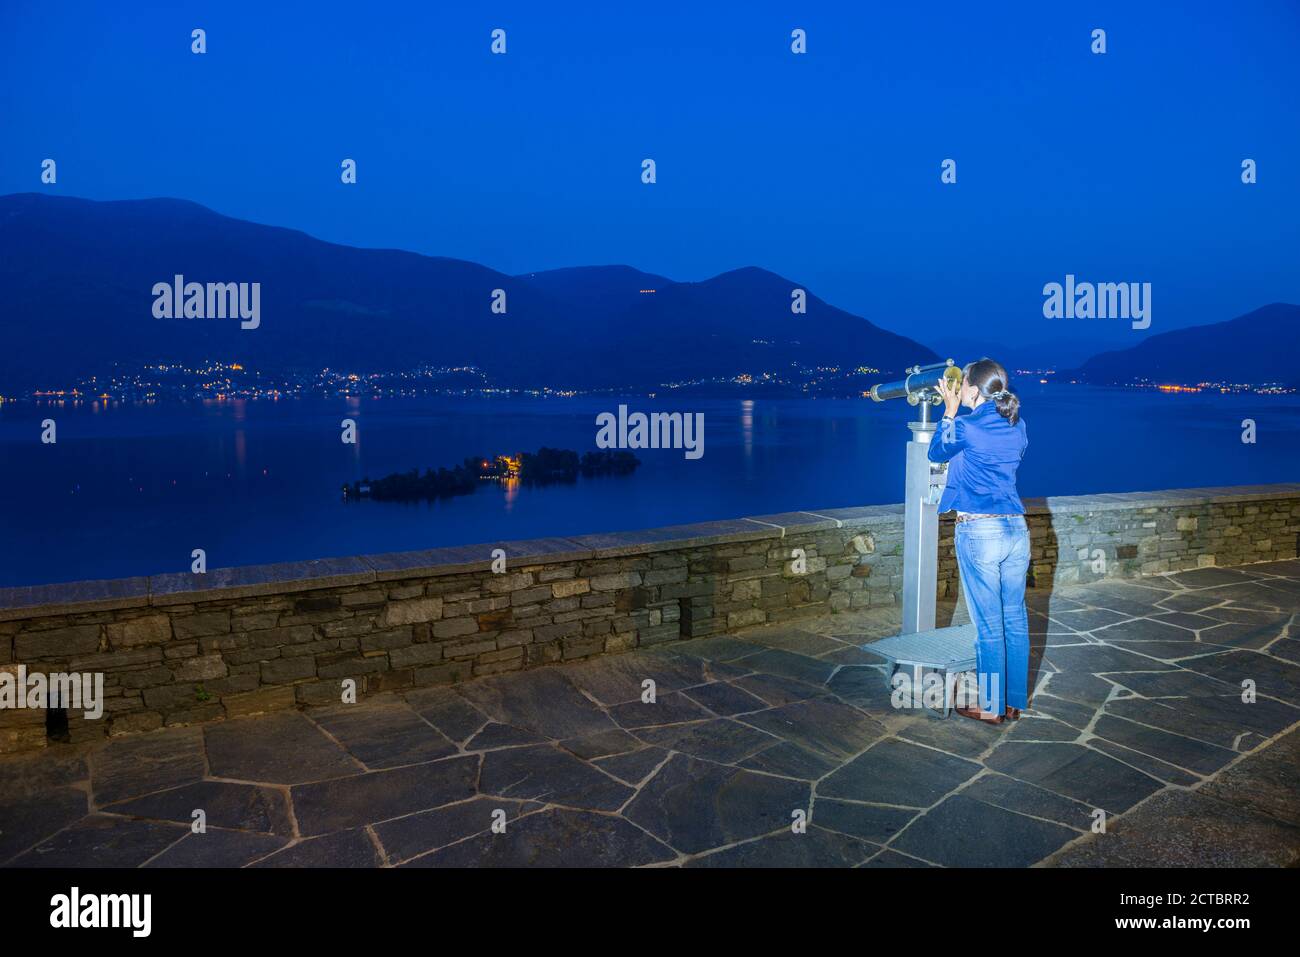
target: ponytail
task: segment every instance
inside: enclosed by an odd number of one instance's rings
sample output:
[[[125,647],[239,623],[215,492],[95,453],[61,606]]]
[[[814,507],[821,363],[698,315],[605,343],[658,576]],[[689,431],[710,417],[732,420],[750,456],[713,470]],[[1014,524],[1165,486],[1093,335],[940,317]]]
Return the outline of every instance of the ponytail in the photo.
[[[1007,388],[1009,378],[1004,367],[995,361],[986,357],[966,366],[964,372],[967,381],[978,389],[980,395],[994,403],[999,414],[1014,426],[1019,422],[1020,399]]]
[[[998,413],[1012,425],[1016,425],[1019,419],[1019,409],[1020,403],[1019,398],[1013,393],[1006,389],[993,393],[989,398],[995,402]]]

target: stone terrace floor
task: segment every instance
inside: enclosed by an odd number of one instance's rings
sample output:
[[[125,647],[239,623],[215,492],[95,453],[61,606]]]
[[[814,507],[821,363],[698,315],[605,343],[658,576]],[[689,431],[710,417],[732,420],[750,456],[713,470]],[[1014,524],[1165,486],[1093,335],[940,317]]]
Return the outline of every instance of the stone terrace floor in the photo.
[[[698,866],[1283,866],[1300,860],[1300,560],[1055,589],[1052,595],[1031,595],[1034,641],[1031,708],[1018,722],[989,727],[955,715],[946,720],[891,708],[878,661],[858,646],[895,632],[898,614],[888,609],[836,615],[395,696],[368,699],[357,705],[242,719],[0,759],[0,861],[9,866],[280,866],[675,865]],[[791,833],[793,811],[810,812],[806,834]],[[639,702],[646,678],[657,683],[657,704]],[[1091,834],[1094,808],[1106,811],[1107,833]],[[191,814],[206,811],[207,834],[190,833]],[[1257,685],[1256,703],[1240,701],[1245,678]],[[494,814],[506,821],[504,833],[493,833]]]

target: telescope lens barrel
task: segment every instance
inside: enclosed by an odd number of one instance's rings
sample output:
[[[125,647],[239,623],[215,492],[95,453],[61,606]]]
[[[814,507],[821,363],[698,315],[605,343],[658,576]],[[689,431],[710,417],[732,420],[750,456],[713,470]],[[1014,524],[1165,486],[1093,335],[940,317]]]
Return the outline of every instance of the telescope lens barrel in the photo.
[[[943,362],[914,366],[908,369],[905,378],[893,382],[877,384],[871,388],[870,395],[873,400],[879,402],[915,395],[919,398],[928,390],[933,390],[940,376],[952,377],[955,371],[959,383],[962,370],[955,366],[952,358]]]

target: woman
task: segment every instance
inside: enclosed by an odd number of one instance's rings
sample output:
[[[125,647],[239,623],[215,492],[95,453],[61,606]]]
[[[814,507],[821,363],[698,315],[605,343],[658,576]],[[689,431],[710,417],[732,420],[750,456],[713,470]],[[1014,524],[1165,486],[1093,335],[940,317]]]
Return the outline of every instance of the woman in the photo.
[[[1016,720],[1027,706],[1029,647],[1028,623],[1024,597],[1030,553],[1029,534],[1022,503],[1016,491],[1015,476],[1027,444],[1025,424],[1019,417],[1019,399],[1008,390],[1009,380],[1003,365],[985,357],[964,367],[961,385],[938,381],[946,412],[928,447],[931,462],[949,462],[947,483],[938,510],[956,509],[955,546],[962,589],[977,633],[976,650],[979,692],[977,705],[955,709],[967,717],[999,724],[1008,717]],[[971,410],[970,415],[956,416],[962,406]]]

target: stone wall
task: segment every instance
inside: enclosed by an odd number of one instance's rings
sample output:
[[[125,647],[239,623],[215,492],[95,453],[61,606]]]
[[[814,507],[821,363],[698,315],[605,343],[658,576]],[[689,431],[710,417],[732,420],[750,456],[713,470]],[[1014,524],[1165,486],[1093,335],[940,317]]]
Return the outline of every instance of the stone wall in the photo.
[[[307,705],[339,702],[345,680],[354,681],[357,695],[439,684],[777,622],[897,601],[901,585],[902,505],[792,513],[618,534],[527,541],[119,580],[0,590],[0,671],[103,673],[106,713],[97,721],[70,710],[66,737],[75,741]],[[1071,497],[1026,501],[1034,541],[1030,587],[1295,557],[1300,521],[1300,484]],[[40,710],[0,709],[0,752],[46,747],[46,714]],[[951,518],[941,522],[940,595],[956,593]],[[504,551],[504,570],[493,570],[493,549]]]

